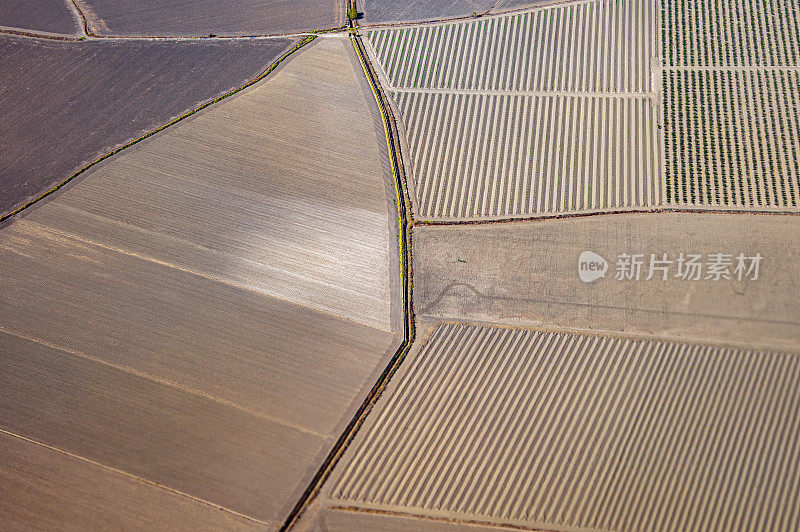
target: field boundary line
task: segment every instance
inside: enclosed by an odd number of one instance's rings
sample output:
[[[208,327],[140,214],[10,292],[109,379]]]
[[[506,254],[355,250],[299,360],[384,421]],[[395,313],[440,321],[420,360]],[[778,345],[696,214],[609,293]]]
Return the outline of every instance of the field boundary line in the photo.
[[[800,65],[708,65],[689,65],[683,66],[677,65],[667,66],[660,67],[665,71],[714,72],[756,72],[779,71],[800,71]]]
[[[405,93],[436,94],[454,94],[477,95],[502,96],[559,97],[613,98],[627,98],[640,99],[653,98],[655,94],[648,92],[590,92],[546,91],[504,90],[463,89],[427,88],[395,87],[391,86],[386,89],[392,92]]]
[[[433,330],[442,325],[452,325],[474,327],[491,328],[520,331],[534,331],[558,334],[569,334],[581,336],[593,336],[601,338],[627,340],[645,342],[665,342],[683,345],[695,345],[713,347],[723,349],[734,349],[744,351],[761,352],[794,357],[800,355],[800,348],[796,351],[784,348],[777,348],[773,346],[721,341],[678,336],[662,335],[654,333],[632,332],[619,331],[611,329],[590,329],[575,327],[563,327],[545,324],[531,325],[516,323],[485,321],[478,319],[460,319],[456,317],[435,317],[427,315],[420,316],[429,319]]]
[[[278,418],[254,411],[233,401],[217,397],[213,395],[137,369],[123,364],[114,363],[78,350],[56,344],[12,330],[0,325],[0,333],[11,336],[74,356],[115,370],[130,375],[195,396],[200,397],[213,402],[242,412],[248,415],[292,429],[302,433],[318,437],[324,440],[330,439],[330,435],[323,434]]]
[[[511,530],[519,530],[531,532],[559,532],[555,529],[533,528],[514,524],[456,518],[450,518],[411,512],[355,506],[333,505],[325,507],[328,509],[342,512],[363,513],[374,515],[382,515],[396,517],[414,518],[426,521],[444,522],[445,523],[475,527],[488,527]]]
[[[134,480],[168,491],[172,493],[229,513],[237,516],[252,522],[268,526],[273,526],[273,523],[261,520],[247,515],[213,502],[190,494],[134,474],[71,452],[18,434],[4,429],[0,426],[0,433],[10,436],[35,445],[43,447],[78,460],[127,477]]]
[[[28,30],[20,27],[0,26],[0,35],[7,35],[21,37],[42,39],[60,41],[71,42],[85,40],[80,34],[66,34],[51,32],[46,32],[34,30]]]
[[[164,41],[168,42],[201,41],[247,41],[317,36],[338,35],[345,30],[341,27],[292,33],[274,34],[232,35],[196,36],[156,36],[134,35],[129,36],[119,35],[104,35],[92,34],[88,35],[74,34],[63,34],[30,30],[24,28],[0,26],[0,35],[9,35],[39,39],[71,42],[100,41]]]
[[[47,231],[68,239],[133,258],[178,271],[235,289],[252,293],[265,298],[280,301],[294,307],[341,320],[359,326],[365,326],[376,331],[392,334],[391,330],[358,321],[351,317],[338,314],[332,310],[315,307],[295,301],[229,280],[222,277],[200,271],[171,262],[153,257],[134,251],[96,241],[49,225],[44,223],[26,220],[24,223],[38,226]],[[80,210],[70,206],[67,210],[80,211]],[[209,248],[201,248],[205,251]]]
[[[462,220],[454,219],[438,219],[416,220],[411,224],[415,227],[438,226],[456,226],[501,224],[550,221],[552,220],[604,216],[642,214],[708,214],[742,216],[784,216],[789,217],[800,216],[800,210],[795,211],[783,210],[774,210],[703,208],[659,207],[651,208],[635,208],[619,210],[577,212],[565,212],[542,213],[521,217],[507,218],[473,219]]]
[[[153,130],[146,133],[99,157],[84,166],[59,183],[23,205],[0,217],[0,225],[31,206],[54,193],[94,166],[128,148],[156,134],[210,106],[234,95],[264,79],[292,54],[314,40],[316,36],[312,35],[298,42],[271,64],[260,74],[246,83],[190,110]]]
[[[493,11],[502,0],[499,0],[487,10],[476,12],[476,15],[469,14],[460,16],[448,17],[415,21],[397,22],[380,22],[359,24],[359,28],[362,28],[367,31],[383,29],[401,28],[464,23],[485,18],[500,17],[504,16],[555,8],[565,5],[574,4],[580,4],[596,2],[598,0],[552,0],[535,5],[514,8],[504,11]]]
[[[403,308],[403,339],[400,345],[339,437],[312,479],[287,517],[280,530],[287,531],[293,527],[317,495],[359,430],[366,418],[407,355],[413,343],[415,332],[413,314],[413,306],[411,274],[411,229],[413,225],[409,217],[409,207],[404,192],[402,178],[402,163],[399,152],[399,141],[393,133],[392,125],[394,118],[388,105],[388,101],[379,84],[377,75],[369,61],[364,45],[357,33],[352,33],[349,38],[359,60],[381,115],[392,170],[398,219],[398,249],[400,253],[400,268]]]
[[[90,29],[88,24],[88,20],[85,14],[80,6],[76,0],[67,0],[66,4],[68,3],[75,18],[77,23],[78,23],[81,36],[86,37],[91,35]]]

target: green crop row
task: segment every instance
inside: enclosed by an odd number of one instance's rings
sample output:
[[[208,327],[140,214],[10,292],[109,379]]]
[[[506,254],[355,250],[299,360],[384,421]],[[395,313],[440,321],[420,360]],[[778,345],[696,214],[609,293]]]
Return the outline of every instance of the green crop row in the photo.
[[[722,205],[758,208],[762,207],[795,208],[800,206],[800,113],[800,74],[790,71],[687,71],[673,70],[664,72],[663,81],[665,89],[666,197],[668,203],[695,205]]]
[[[719,1],[697,0],[662,0],[662,40],[664,57],[667,65],[675,66],[754,65],[766,66],[777,65],[798,65],[800,61],[800,3],[795,0],[729,0]]]

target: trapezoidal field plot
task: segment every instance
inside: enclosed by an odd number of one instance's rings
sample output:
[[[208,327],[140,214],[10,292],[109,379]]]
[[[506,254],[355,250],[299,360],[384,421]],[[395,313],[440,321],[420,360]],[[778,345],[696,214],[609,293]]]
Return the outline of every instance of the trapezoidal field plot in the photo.
[[[386,87],[395,102],[406,134],[416,216],[423,220],[466,220],[546,216],[560,213],[634,209],[663,203],[663,152],[660,130],[659,86],[653,84],[653,69],[660,51],[657,31],[657,2],[650,0],[626,0],[619,2],[597,1],[549,7],[474,21],[369,31],[368,38],[374,59],[382,68]]]
[[[440,324],[394,380],[344,458],[327,491],[332,505],[437,518],[457,522],[552,530],[650,530],[755,528],[789,530],[800,526],[799,442],[800,366],[795,355],[655,341],[504,328]]]
[[[0,428],[225,508],[272,530],[279,527],[399,343],[400,318],[393,310],[399,283],[393,192],[379,116],[353,47],[344,35],[316,39],[265,79],[97,165],[68,186],[11,219],[0,231],[0,282],[2,377]],[[138,509],[118,507],[117,511],[135,520]],[[75,513],[75,527],[87,526],[84,514]]]
[[[244,42],[220,41],[173,42],[157,41],[105,41],[61,42],[0,35],[0,69],[4,74],[0,102],[4,118],[0,123],[0,216],[12,212],[68,178],[82,167],[125,143],[157,128],[188,111],[254,79],[295,43],[292,38]]]

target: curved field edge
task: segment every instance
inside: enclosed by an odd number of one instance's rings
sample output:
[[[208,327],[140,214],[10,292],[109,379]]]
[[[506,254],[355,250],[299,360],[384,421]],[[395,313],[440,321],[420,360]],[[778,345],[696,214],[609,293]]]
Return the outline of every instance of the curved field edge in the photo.
[[[156,134],[210,106],[234,95],[260,81],[266,77],[295,52],[315,39],[316,35],[309,35],[292,46],[260,74],[246,83],[215,98],[191,109],[157,128],[135,138],[93,160],[76,171],[59,183],[27,202],[6,214],[0,217],[0,225],[16,215],[54,193],[97,164]]]
[[[415,336],[414,316],[413,311],[411,253],[411,230],[414,222],[410,219],[410,206],[406,197],[399,140],[393,114],[390,109],[388,100],[379,83],[377,74],[370,63],[363,43],[357,33],[351,33],[350,39],[376,102],[382,121],[388,149],[395,193],[395,206],[397,207],[398,241],[403,310],[403,339],[397,350],[333,446],[320,467],[288,516],[280,530],[285,531],[292,529],[317,496],[328,478],[389,383],[402,364],[413,344]]]

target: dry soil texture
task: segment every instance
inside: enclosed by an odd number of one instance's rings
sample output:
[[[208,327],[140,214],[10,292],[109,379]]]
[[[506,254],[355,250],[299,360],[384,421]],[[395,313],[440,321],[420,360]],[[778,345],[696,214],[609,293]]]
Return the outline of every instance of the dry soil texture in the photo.
[[[800,249],[800,216],[683,214],[625,214],[485,226],[419,227],[414,230],[414,286],[415,310],[420,316],[649,334],[700,341],[709,340],[781,349],[796,349],[800,342],[800,269],[793,250]],[[582,251],[594,251],[609,261],[606,275],[592,283],[581,282],[578,261]],[[740,253],[748,257],[762,255],[758,280],[739,280],[735,271]],[[622,254],[641,255],[640,280],[616,279]],[[677,277],[681,252],[686,263],[692,255],[700,255],[700,280],[692,280],[699,272],[691,271],[687,278]],[[706,279],[715,254],[731,255],[720,260],[731,279]],[[668,268],[666,281],[663,270],[655,269],[650,280],[650,260],[661,261],[665,252],[671,264],[659,264]],[[743,261],[748,270],[752,261]],[[684,266],[683,275],[691,270]]]
[[[18,215],[0,229],[0,354],[0,428],[217,504],[277,527],[284,519],[398,344],[399,316],[392,316],[392,293],[399,285],[390,183],[377,108],[350,43],[343,37],[318,39],[260,83],[169,128],[91,169],[65,188]]]
[[[564,4],[581,1],[579,0],[498,0],[495,4],[490,13],[503,13],[511,11],[516,11],[550,5]]]
[[[329,493],[336,504],[558,530],[718,530],[731,529],[794,530],[800,525],[800,356],[790,354],[577,334],[446,324],[438,327],[426,345],[406,361],[406,367],[393,381],[331,479]]]
[[[0,5],[0,27],[10,27],[25,30],[30,30],[69,35],[78,33],[80,30],[77,19],[73,12],[68,5],[69,0],[4,0]]]
[[[0,36],[0,108],[4,110],[0,126],[0,215],[8,212],[65,179],[82,166],[129,140],[158,127],[183,112],[245,83],[264,71],[293,41],[286,39],[239,42],[153,42],[59,42]]]
[[[431,21],[459,17],[467,17],[476,12],[481,14],[486,12],[493,6],[494,0],[358,0],[357,5],[358,11],[365,15],[358,22],[364,24],[398,23],[409,22]]]
[[[102,35],[188,36],[229,35],[266,35],[283,34],[338,27],[345,23],[345,0],[203,0],[188,2],[181,0],[138,0],[134,2],[126,0],[78,0],[86,15],[92,32]]]
[[[619,2],[594,1],[548,7],[525,12],[465,22],[375,30],[368,33],[371,54],[383,72],[383,80],[396,105],[406,134],[416,217],[426,220],[461,220],[544,216],[568,212],[591,212],[655,206],[663,203],[663,150],[660,132],[659,79],[654,87],[652,65],[658,52],[657,5],[653,0],[626,0]]]
[[[0,447],[4,458],[0,463],[0,481],[3,495],[0,499],[0,512],[5,528],[14,530],[33,529],[105,529],[145,530],[207,528],[218,530],[258,529],[258,524],[199,501],[193,500],[128,475],[5,433],[0,433]]]

